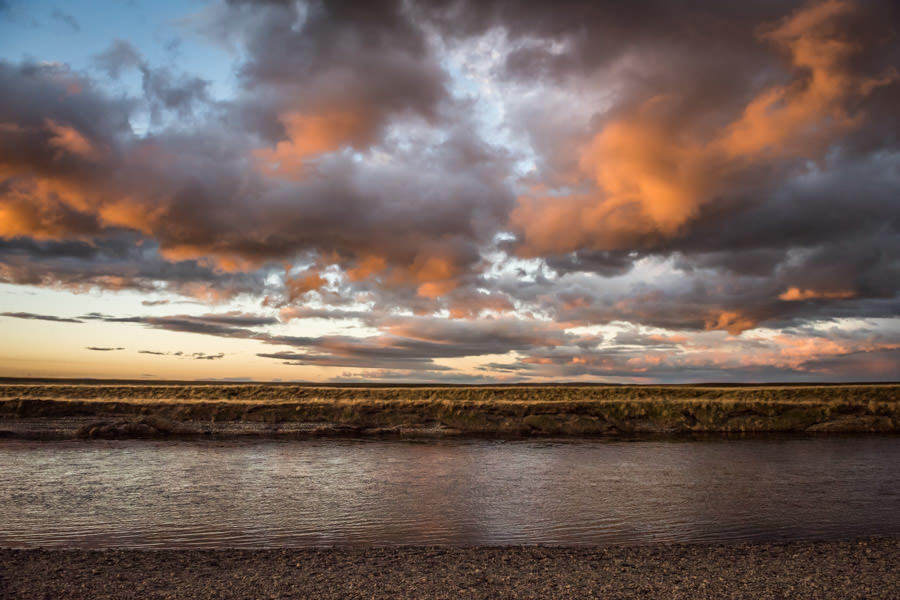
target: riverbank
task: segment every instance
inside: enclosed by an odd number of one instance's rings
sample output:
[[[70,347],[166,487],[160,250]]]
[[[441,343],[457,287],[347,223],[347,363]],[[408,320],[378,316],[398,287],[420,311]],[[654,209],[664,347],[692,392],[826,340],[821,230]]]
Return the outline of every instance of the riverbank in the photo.
[[[735,597],[752,598],[895,598],[900,585],[900,539],[879,539],[775,544],[681,545],[564,548],[560,547],[401,547],[257,550],[61,551],[0,549],[0,586],[4,598],[110,599],[151,598],[500,598],[646,598],[691,599]]]
[[[900,385],[694,386],[592,386],[324,387],[275,384],[190,385],[166,384],[0,384],[0,436],[27,439],[201,437],[346,437],[369,436],[423,437],[477,436],[486,437],[665,435],[719,433],[900,433]]]

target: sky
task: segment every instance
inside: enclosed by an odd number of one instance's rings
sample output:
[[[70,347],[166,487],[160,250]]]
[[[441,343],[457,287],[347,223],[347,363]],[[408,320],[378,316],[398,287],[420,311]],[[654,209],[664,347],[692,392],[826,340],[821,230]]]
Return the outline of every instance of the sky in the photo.
[[[289,381],[498,383],[574,381],[632,383],[897,381],[900,368],[900,5],[892,0],[622,2],[485,0],[313,1],[0,0],[0,376]]]

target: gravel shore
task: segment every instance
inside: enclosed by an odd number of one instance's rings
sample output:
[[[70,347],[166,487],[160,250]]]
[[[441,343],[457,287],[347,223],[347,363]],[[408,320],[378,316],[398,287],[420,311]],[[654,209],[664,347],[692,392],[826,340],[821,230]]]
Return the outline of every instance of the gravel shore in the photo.
[[[853,541],[722,545],[669,545],[626,547],[405,547],[250,550],[138,550],[64,551],[0,549],[0,598],[56,599],[247,598],[686,598],[774,598],[897,599],[900,588],[900,539],[879,538]]]

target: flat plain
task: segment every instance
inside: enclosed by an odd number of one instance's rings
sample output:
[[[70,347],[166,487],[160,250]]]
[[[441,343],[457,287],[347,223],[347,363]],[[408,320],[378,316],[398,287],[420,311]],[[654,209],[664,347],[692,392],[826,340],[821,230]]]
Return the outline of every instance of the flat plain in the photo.
[[[496,437],[730,434],[751,433],[890,433],[900,431],[900,384],[813,385],[756,385],[588,386],[584,385],[474,386],[336,386],[281,384],[225,384],[118,382],[7,382],[0,383],[0,436],[23,438],[209,436],[275,436],[304,437],[373,435],[411,437],[476,436]]]

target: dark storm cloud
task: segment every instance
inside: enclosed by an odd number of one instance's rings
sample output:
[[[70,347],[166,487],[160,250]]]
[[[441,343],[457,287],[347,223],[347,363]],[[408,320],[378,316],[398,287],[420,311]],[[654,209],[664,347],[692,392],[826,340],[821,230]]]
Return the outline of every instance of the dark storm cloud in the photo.
[[[110,99],[91,90],[85,81],[64,68],[50,65],[24,64],[17,66],[0,61],[0,88],[14,91],[0,96],[0,168],[3,174],[0,180],[0,199],[4,217],[0,224],[0,236],[7,239],[24,236],[40,239],[90,237],[100,235],[103,229],[98,213],[84,207],[85,201],[73,202],[73,196],[88,191],[100,194],[110,173],[106,163],[111,160],[122,140],[131,135],[128,117],[130,105],[128,101]]]
[[[838,279],[840,271],[833,261],[847,261],[843,265],[854,264],[849,249],[832,255],[832,262],[823,262],[816,271],[813,259],[824,257],[815,252],[810,255],[809,262],[802,262],[803,270],[784,267],[767,277],[751,276],[713,269],[700,270],[693,267],[677,279],[673,277],[616,288],[594,276],[575,274],[543,284],[522,285],[506,284],[507,293],[531,299],[533,304],[563,322],[585,325],[624,321],[658,327],[681,330],[723,329],[736,334],[759,325],[777,328],[791,326],[818,319],[894,317],[900,310],[900,299],[889,291],[895,286],[892,279],[882,281],[879,275],[872,276],[870,262],[857,262],[858,270]],[[880,268],[880,274],[897,270],[894,266]],[[858,254],[867,257],[862,248]],[[877,256],[871,262],[878,266]]]
[[[212,8],[196,26],[216,40],[236,40],[247,53],[247,60],[238,68],[242,86],[254,95],[246,104],[263,112],[274,110],[282,115],[258,115],[258,121],[274,123],[286,112],[313,114],[330,111],[346,112],[355,115],[344,132],[351,146],[364,147],[374,142],[389,116],[408,112],[429,119],[437,117],[438,106],[447,96],[447,76],[427,46],[423,31],[412,22],[402,3],[393,0],[376,4],[365,2],[340,0],[336,2],[280,3],[229,2]]]
[[[513,202],[513,195],[503,182],[508,164],[465,123],[457,124],[442,141],[414,150],[393,140],[381,147],[394,158],[387,164],[360,162],[345,153],[331,153],[353,142],[345,128],[355,126],[358,117],[333,113],[334,104],[284,118],[298,128],[274,149],[239,130],[222,130],[209,121],[190,130],[167,130],[139,139],[131,135],[128,120],[133,103],[117,103],[96,91],[90,82],[65,71],[5,65],[2,75],[9,79],[9,89],[35,88],[33,95],[56,99],[47,106],[32,102],[0,109],[10,144],[0,158],[19,175],[5,184],[14,192],[5,197],[13,217],[2,234],[8,238],[20,236],[61,241],[111,236],[114,230],[132,228],[151,239],[164,263],[204,262],[225,272],[251,272],[271,261],[314,260],[323,267],[334,261],[360,279],[379,279],[379,285],[410,290],[412,294],[432,299],[461,284],[480,259],[480,247],[491,239]],[[147,73],[147,67],[129,44],[121,42],[96,59],[111,75],[135,66]],[[255,96],[216,109],[216,119],[241,112]],[[106,121],[118,111],[120,127],[87,127],[93,115],[103,115]],[[269,172],[289,164],[295,153],[304,172]],[[18,282],[29,279],[25,264],[6,278]],[[311,144],[318,157],[307,169],[304,156]],[[177,99],[162,105],[177,114],[181,105]],[[80,120],[69,119],[74,103]],[[386,108],[379,120],[393,113]]]
[[[578,250],[566,255],[552,255],[546,258],[547,265],[557,272],[562,274],[572,272],[590,272],[610,277],[624,274],[632,268],[635,255],[632,251],[624,251],[612,252],[604,251],[600,252],[583,250]]]
[[[155,291],[158,282],[165,282],[167,290],[208,301],[229,298],[242,293],[257,293],[266,289],[261,274],[221,272],[192,260],[168,262],[157,254],[156,244],[142,241],[141,236],[122,230],[108,232],[92,241],[74,241],[35,240],[21,236],[10,240],[0,239],[0,281],[19,284],[57,286],[78,290],[91,288],[130,289]],[[169,302],[162,300],[153,302],[160,304]]]
[[[725,331],[735,336],[761,326],[794,330],[841,318],[895,318],[900,312],[900,99],[898,8],[893,2],[714,2],[523,2],[214,2],[185,23],[235,50],[236,94],[228,100],[215,99],[202,76],[151,65],[130,43],[119,39],[93,61],[110,80],[140,72],[143,90],[135,99],[105,93],[102,83],[58,65],[0,62],[0,181],[0,283],[174,292],[211,303],[246,294],[262,299],[294,328],[308,318],[353,319],[379,332],[368,337],[278,335],[274,317],[254,315],[85,317],[181,332],[254,340],[291,349],[259,355],[292,364],[382,368],[385,377],[445,372],[434,360],[516,352],[522,362],[492,366],[514,376],[642,376],[715,378],[723,368],[754,377],[812,373],[817,366],[798,360],[740,366],[712,357],[691,362],[681,354],[683,332]],[[879,364],[892,350],[843,341],[846,352],[815,360]],[[634,326],[611,339],[566,333],[565,327],[626,322]],[[488,109],[469,90],[481,77],[491,78]],[[463,49],[486,65],[457,65],[449,54]],[[150,114],[151,128],[138,136],[131,125]],[[502,122],[489,133],[479,124],[496,114]],[[646,327],[676,330],[666,337]],[[748,342],[740,352],[762,351]]]
[[[23,319],[40,320],[70,323],[81,323],[84,321],[72,318],[60,317],[52,315],[46,315],[23,312],[4,312],[0,314],[2,316]]]
[[[520,123],[540,154],[538,178],[563,181],[571,192],[521,201],[511,220],[519,233],[518,252],[542,257],[560,274],[585,271],[613,277],[627,272],[635,260],[671,257],[695,284],[692,290],[666,288],[653,282],[633,295],[581,294],[560,287],[548,292],[560,298],[545,309],[565,317],[603,323],[617,318],[670,327],[743,329],[761,323],[780,324],[818,318],[897,315],[898,207],[900,152],[896,103],[900,86],[895,66],[900,52],[895,2],[831,3],[639,3],[625,8],[601,3],[564,3],[554,11],[502,2],[457,5],[446,25],[461,36],[478,35],[494,25],[506,27],[512,48],[502,72],[513,81],[579,86],[588,75],[609,83],[608,104],[576,133],[546,127],[538,105],[519,104]],[[779,94],[791,114],[774,106],[760,117],[746,109],[765,100],[765,94]],[[712,156],[697,159],[711,147],[742,158],[725,163]],[[783,148],[775,151],[754,147],[754,134]],[[842,83],[834,88],[814,82],[827,77]],[[574,310],[570,297],[579,297],[582,306]],[[816,59],[801,54],[806,43]],[[622,185],[642,192],[624,194]]]

